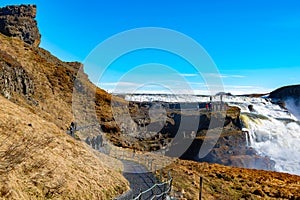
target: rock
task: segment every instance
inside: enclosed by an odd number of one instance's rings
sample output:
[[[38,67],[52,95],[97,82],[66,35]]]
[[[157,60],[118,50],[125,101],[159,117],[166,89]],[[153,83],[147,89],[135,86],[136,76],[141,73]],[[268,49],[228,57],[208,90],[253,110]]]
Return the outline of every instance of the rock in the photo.
[[[20,64],[16,62],[13,58],[4,52],[0,51],[0,90],[3,96],[7,98],[8,99],[10,99],[12,94],[15,93],[26,96],[29,96],[34,94],[34,85],[31,76],[24,70]]]
[[[10,93],[7,91],[3,89],[2,90],[2,95],[9,100],[11,97]]]
[[[248,108],[250,112],[253,112],[254,110],[253,105],[248,105]]]
[[[9,6],[2,8],[0,8],[0,32],[5,35],[11,37],[15,37],[20,39],[27,43],[36,47],[38,47],[40,43],[40,40],[41,36],[38,29],[36,19],[35,21],[36,13],[36,6],[34,5],[22,5],[20,6]]]

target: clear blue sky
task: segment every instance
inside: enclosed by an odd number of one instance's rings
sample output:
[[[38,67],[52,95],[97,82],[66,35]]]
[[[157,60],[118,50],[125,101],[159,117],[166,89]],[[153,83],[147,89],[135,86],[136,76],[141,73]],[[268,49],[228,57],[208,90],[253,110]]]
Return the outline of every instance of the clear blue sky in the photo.
[[[5,0],[0,2],[0,7],[15,4],[36,4],[38,9],[37,14],[38,25],[42,36],[41,46],[60,58],[67,61],[76,60],[83,62],[90,52],[100,43],[114,34],[130,29],[144,27],[162,27],[172,29],[183,33],[194,39],[204,47],[216,64],[221,73],[226,91],[236,93],[248,93],[269,91],[281,86],[300,83],[300,1],[296,0],[217,0],[205,1],[199,0],[183,1],[171,0],[153,0],[149,1],[133,0],[129,1],[117,0],[88,0],[84,1],[54,0],[49,1],[33,0]],[[103,78],[102,87],[109,90],[120,77],[130,69],[130,63],[135,59],[140,59],[138,64],[150,62],[161,62],[163,55],[157,56],[161,59],[154,59],[157,52],[153,52],[148,55],[153,55],[153,59],[144,59],[138,55],[130,55],[122,64],[122,58],[118,61],[107,76]],[[173,68],[183,74],[187,74],[185,77],[188,82],[195,85],[201,85],[201,78],[188,74],[193,74],[194,70],[188,70],[181,61],[177,61]],[[171,60],[170,56],[166,55],[166,59]],[[196,91],[204,88],[198,88],[194,87]]]

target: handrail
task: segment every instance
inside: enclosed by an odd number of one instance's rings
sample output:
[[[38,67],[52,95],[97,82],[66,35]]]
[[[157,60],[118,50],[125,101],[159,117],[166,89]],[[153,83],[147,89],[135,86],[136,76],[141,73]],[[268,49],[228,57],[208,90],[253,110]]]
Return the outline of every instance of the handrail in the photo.
[[[171,190],[172,182],[173,178],[170,175],[170,171],[168,174],[170,179],[162,183],[157,184],[157,183],[155,184],[151,187],[146,190],[143,191],[139,193],[139,195],[132,199],[135,200],[140,200],[142,196],[143,195],[149,192],[150,191],[151,191],[153,195],[153,191],[152,191],[155,187],[168,185],[168,187],[166,190],[164,187],[164,191],[163,191],[159,194],[155,194],[149,199],[151,200],[162,197],[165,195],[167,195]]]
[[[147,189],[143,191],[142,191],[134,198],[131,200],[139,200],[143,197],[142,196],[149,192],[151,192],[152,195],[147,199],[154,200],[152,199],[162,198],[171,192],[172,183],[173,179],[171,176],[170,172],[168,172],[168,180],[164,181],[166,182],[159,183],[155,183],[154,185]],[[118,150],[115,150],[111,149],[109,153],[112,156],[119,159],[128,160],[133,160],[139,162],[140,162],[141,159],[134,160],[136,159],[134,158],[140,158],[142,157],[138,156],[133,152],[124,152],[126,151],[118,152],[122,154],[120,156],[117,151]],[[152,163],[152,159],[145,157],[144,161],[145,161],[145,167],[148,168],[149,171],[152,171],[153,166]],[[160,191],[159,195],[158,193],[157,195],[154,190],[156,189],[157,187]],[[128,156],[128,153],[130,154],[132,155]],[[156,171],[156,166],[158,165],[155,165],[155,169]],[[147,162],[148,164],[147,166],[146,164]]]

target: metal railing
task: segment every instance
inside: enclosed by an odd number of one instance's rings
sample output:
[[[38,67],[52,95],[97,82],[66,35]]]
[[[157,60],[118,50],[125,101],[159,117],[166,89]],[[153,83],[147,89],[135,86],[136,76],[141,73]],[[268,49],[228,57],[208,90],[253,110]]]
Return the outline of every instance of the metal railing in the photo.
[[[167,195],[171,192],[172,182],[173,178],[171,176],[169,171],[168,174],[168,180],[162,183],[157,183],[155,184],[151,187],[146,190],[142,191],[134,198],[132,199],[135,200],[148,199],[152,200],[157,199],[165,199]],[[145,197],[147,198],[142,198]]]
[[[173,179],[169,171],[168,174],[168,178],[163,183],[162,181],[163,177],[162,176],[162,170],[160,170],[160,176],[158,179],[161,181],[158,183],[156,183],[146,190],[142,191],[140,191],[138,195],[136,197],[132,197],[132,200],[143,200],[141,199],[157,200],[162,199],[160,200],[166,199],[166,196],[171,192]],[[149,171],[155,173],[159,168],[157,167],[163,168],[161,167],[165,165],[160,165],[152,161],[155,161],[147,156],[148,155],[136,154],[135,152],[125,151],[119,151],[115,149],[111,149],[109,152],[109,155],[118,159],[123,160],[127,160],[136,162],[145,166]]]

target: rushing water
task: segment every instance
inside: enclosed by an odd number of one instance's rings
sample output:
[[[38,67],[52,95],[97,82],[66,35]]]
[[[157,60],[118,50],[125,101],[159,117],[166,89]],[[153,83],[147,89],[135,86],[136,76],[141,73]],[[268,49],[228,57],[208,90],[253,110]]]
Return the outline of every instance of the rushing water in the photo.
[[[251,118],[247,120],[250,136],[250,145],[263,155],[266,155],[276,162],[275,167],[277,171],[293,173],[300,175],[300,159],[299,161],[300,153],[300,141],[299,132],[300,128],[298,123],[294,122],[287,123],[273,118],[263,119],[255,119],[255,121]]]
[[[231,98],[227,99],[230,105],[234,105],[241,108],[241,119],[243,122],[245,128],[248,129],[249,135],[249,145],[255,149],[261,154],[269,157],[276,162],[275,167],[277,171],[290,173],[300,175],[300,127],[298,119],[288,111],[275,104],[271,103],[268,99],[260,98],[247,98],[240,97],[236,98]],[[249,109],[250,105],[254,109]]]

